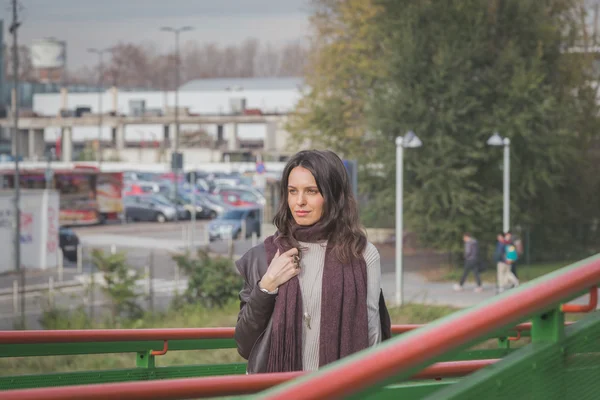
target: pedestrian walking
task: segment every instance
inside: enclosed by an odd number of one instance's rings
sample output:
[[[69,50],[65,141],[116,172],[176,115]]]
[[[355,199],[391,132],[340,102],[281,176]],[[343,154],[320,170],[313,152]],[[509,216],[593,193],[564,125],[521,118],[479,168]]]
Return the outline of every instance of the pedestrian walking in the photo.
[[[464,271],[459,283],[454,285],[454,290],[459,291],[463,291],[463,286],[469,273],[473,271],[477,285],[474,292],[482,292],[483,289],[480,276],[479,265],[479,246],[478,241],[469,233],[467,232],[463,234],[463,240],[465,245],[464,256],[465,260],[464,267]]]
[[[504,234],[498,234],[496,249],[494,255],[494,260],[497,266],[497,288],[498,292],[503,292],[508,286],[510,284],[514,287],[518,286],[519,282],[515,275],[511,271],[511,262],[514,257],[512,245],[507,246]]]

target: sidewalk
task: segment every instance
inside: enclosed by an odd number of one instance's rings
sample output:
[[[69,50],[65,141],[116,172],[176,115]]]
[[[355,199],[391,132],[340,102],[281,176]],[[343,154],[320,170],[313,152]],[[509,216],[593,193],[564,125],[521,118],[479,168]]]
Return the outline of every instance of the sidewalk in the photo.
[[[494,285],[484,285],[484,291],[480,293],[473,292],[475,285],[466,283],[464,291],[458,292],[454,291],[452,287],[453,283],[445,283],[429,282],[420,274],[413,272],[405,272],[403,286],[403,303],[414,303],[432,305],[441,305],[459,308],[464,308],[476,305],[496,295]],[[396,277],[395,273],[383,273],[381,281],[382,287],[386,301],[390,305],[396,304]]]
[[[45,270],[26,271],[25,282],[25,291],[28,292],[48,290],[50,278],[52,276],[54,289],[58,289],[82,285],[76,278],[79,274],[74,266],[68,268],[64,268],[63,272],[62,281],[59,279],[59,275],[56,268]],[[0,297],[13,295],[14,289],[13,285],[15,281],[20,282],[20,274],[12,273],[0,274]]]

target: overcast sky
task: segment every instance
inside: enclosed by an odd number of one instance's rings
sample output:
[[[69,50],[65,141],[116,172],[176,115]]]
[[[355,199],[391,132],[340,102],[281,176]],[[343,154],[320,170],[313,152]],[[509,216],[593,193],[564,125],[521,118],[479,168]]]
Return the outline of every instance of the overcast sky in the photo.
[[[309,0],[20,0],[22,25],[19,31],[21,44],[30,44],[33,40],[48,37],[66,40],[69,69],[95,62],[96,57],[87,54],[87,48],[93,47],[100,48],[109,47],[119,42],[154,43],[160,51],[167,51],[173,47],[174,39],[173,34],[158,31],[161,26],[192,26],[194,31],[182,34],[181,41],[183,46],[189,40],[201,42],[217,42],[225,45],[238,43],[249,37],[254,37],[264,43],[281,44],[291,41],[303,40],[308,33]],[[5,40],[10,40],[7,30],[11,17],[9,0],[0,0],[0,15],[5,23]]]

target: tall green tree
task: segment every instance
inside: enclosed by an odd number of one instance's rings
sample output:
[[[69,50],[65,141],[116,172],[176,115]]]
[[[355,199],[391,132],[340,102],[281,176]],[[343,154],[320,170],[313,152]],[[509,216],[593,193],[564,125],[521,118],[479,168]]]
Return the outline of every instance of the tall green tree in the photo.
[[[310,20],[313,31],[311,43],[311,51],[305,76],[307,88],[298,106],[297,111],[290,119],[287,127],[292,135],[292,146],[310,142],[313,148],[327,148],[334,149],[347,158],[365,159],[365,149],[363,145],[363,137],[368,128],[365,109],[369,97],[384,70],[384,60],[377,36],[379,32],[374,21],[381,11],[381,7],[376,6],[373,0],[313,0],[311,4],[314,12]]]
[[[598,127],[596,102],[585,93],[588,66],[582,58],[572,57],[566,51],[576,40],[576,21],[572,18],[573,0],[448,0],[438,1],[380,0],[376,4],[383,9],[375,21],[385,50],[387,70],[370,100],[368,114],[373,130],[379,132],[377,153],[388,185],[380,192],[378,208],[387,214],[393,209],[395,164],[394,137],[413,129],[424,142],[423,148],[405,152],[406,188],[405,215],[410,229],[418,233],[425,242],[444,249],[459,250],[461,233],[466,229],[491,241],[502,226],[502,150],[486,146],[486,140],[496,131],[511,140],[511,226],[531,226],[537,223],[559,224],[567,221],[569,215],[577,212],[571,199],[577,196],[570,173],[581,170],[582,138]]]

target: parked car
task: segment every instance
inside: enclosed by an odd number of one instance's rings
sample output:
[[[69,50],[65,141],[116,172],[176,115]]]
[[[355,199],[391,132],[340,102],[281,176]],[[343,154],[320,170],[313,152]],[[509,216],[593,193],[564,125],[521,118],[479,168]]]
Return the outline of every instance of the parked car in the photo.
[[[198,200],[199,199],[195,199],[195,202],[192,202],[192,197],[190,193],[180,192],[176,199],[169,198],[169,201],[172,201],[176,206],[181,207],[186,211],[186,219],[190,219],[195,209],[196,218],[209,218],[209,210],[205,210],[204,208]]]
[[[63,254],[64,258],[71,262],[77,262],[77,249],[80,242],[79,238],[74,231],[66,227],[59,227],[59,246]]]
[[[251,237],[254,232],[260,237],[261,232],[260,209],[255,207],[247,207],[245,208],[236,208],[228,210],[222,215],[210,222],[208,226],[210,241],[221,239],[226,239],[230,236],[235,239],[240,238],[243,226],[245,223],[246,238]]]
[[[198,193],[197,195],[200,202],[204,208],[210,209],[209,215],[211,219],[217,218],[219,216],[223,214],[228,210],[232,208],[232,206],[222,201],[222,199],[218,196],[207,193]]]
[[[217,186],[213,193],[221,196],[225,201],[234,205],[241,205],[245,206],[256,205],[264,206],[266,203],[265,197],[257,190],[248,186],[239,186],[233,187],[221,186]]]
[[[186,220],[191,219],[191,210],[188,210],[185,206],[175,203],[177,202],[172,201],[165,196],[160,194],[150,196],[151,200],[163,205],[167,206],[171,206],[175,207],[177,212],[175,217],[179,220]]]
[[[125,218],[128,222],[143,221],[156,221],[160,223],[175,220],[177,216],[177,209],[175,205],[158,201],[154,196],[144,196],[128,196],[124,197]]]
[[[124,192],[125,196],[158,193],[161,187],[155,182],[137,181],[131,182],[126,182],[124,186]]]

